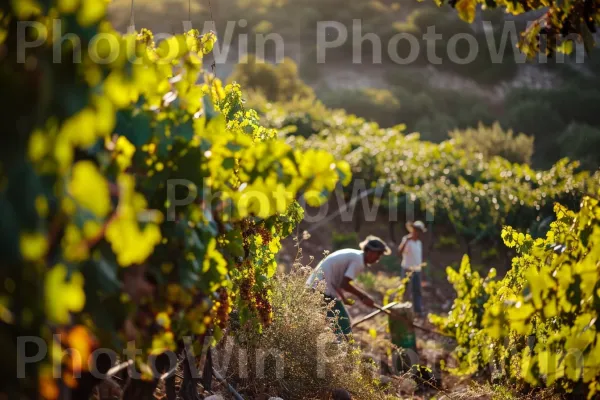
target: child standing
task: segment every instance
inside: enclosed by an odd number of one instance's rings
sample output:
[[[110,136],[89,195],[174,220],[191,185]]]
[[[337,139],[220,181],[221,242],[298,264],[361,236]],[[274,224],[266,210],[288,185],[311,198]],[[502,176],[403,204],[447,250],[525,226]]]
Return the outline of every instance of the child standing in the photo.
[[[398,255],[402,258],[401,265],[401,275],[403,279],[408,271],[412,272],[411,283],[413,306],[415,313],[421,317],[424,316],[422,304],[421,281],[421,271],[423,264],[423,254],[421,238],[422,234],[428,231],[422,221],[407,222],[406,226],[409,234],[404,236],[398,248]]]

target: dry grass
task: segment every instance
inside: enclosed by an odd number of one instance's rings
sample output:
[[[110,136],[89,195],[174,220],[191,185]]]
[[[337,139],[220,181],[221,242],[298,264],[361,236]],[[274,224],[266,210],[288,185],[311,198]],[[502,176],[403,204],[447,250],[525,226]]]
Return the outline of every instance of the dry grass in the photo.
[[[274,287],[273,300],[274,319],[272,325],[264,330],[263,334],[239,331],[230,336],[229,344],[225,341],[218,353],[225,354],[230,351],[231,357],[225,373],[230,381],[234,382],[241,391],[253,398],[261,394],[280,396],[286,400],[301,399],[328,399],[333,390],[342,388],[350,392],[354,399],[372,400],[397,398],[389,395],[397,390],[387,385],[389,390],[379,383],[379,369],[372,363],[365,361],[361,350],[356,344],[346,343],[336,344],[336,337],[326,316],[326,307],[322,303],[322,294],[306,289],[305,284],[308,271],[295,268],[291,273],[277,276]],[[261,350],[272,355],[265,358],[264,368],[261,367]]]
[[[494,385],[487,383],[483,384],[473,381],[461,388],[457,388],[450,394],[445,397],[440,397],[440,400],[508,400],[562,400],[563,398],[559,395],[554,393],[552,389],[540,389],[530,393],[522,393],[517,387],[499,384]]]

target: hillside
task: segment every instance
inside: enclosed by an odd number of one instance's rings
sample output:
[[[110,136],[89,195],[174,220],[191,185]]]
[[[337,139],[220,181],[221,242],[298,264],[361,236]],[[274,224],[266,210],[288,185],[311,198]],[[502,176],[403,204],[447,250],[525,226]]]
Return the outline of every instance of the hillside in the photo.
[[[439,0],[435,3],[386,0],[230,0],[182,1],[20,0],[0,4],[0,117],[8,133],[0,136],[0,346],[7,361],[0,365],[0,398],[55,400],[441,400],[460,399],[593,400],[600,394],[600,152],[600,70],[592,34],[600,24],[600,1],[550,1],[548,11],[525,30],[519,48],[539,62],[522,65],[506,43],[504,56],[494,60],[481,47],[501,38],[508,22],[523,26],[530,16],[524,10],[541,8],[538,0]],[[336,36],[319,29],[324,21],[341,32],[357,22],[368,30],[372,47],[355,46],[356,34],[328,48],[326,63],[317,61]],[[214,18],[215,33],[192,29],[191,22]],[[587,52],[584,64],[577,64],[577,43],[568,35],[578,35]],[[230,59],[222,59],[224,48],[247,47]],[[379,39],[387,52],[375,66],[364,60],[379,58]],[[278,43],[285,45],[281,62],[272,62]],[[443,37],[433,43],[426,37],[434,26]],[[269,34],[272,46],[262,55],[263,34]],[[495,6],[524,16],[509,20]],[[318,265],[328,253],[345,247],[326,263]],[[558,31],[566,40],[552,41]]]
[[[546,168],[563,156],[585,160],[585,167],[595,169],[598,161],[587,151],[600,140],[600,123],[593,105],[600,100],[600,80],[595,56],[579,58],[580,45],[573,56],[526,61],[514,47],[518,32],[539,15],[541,10],[515,16],[496,10],[478,11],[474,24],[463,22],[450,7],[437,8],[432,2],[382,2],[371,0],[359,0],[348,7],[335,0],[314,2],[310,0],[273,2],[264,0],[206,2],[174,0],[159,3],[139,0],[133,3],[136,27],[151,27],[158,32],[172,33],[182,31],[184,21],[190,20],[193,27],[217,30],[219,40],[216,45],[214,72],[223,79],[231,79],[248,53],[278,65],[285,59],[294,61],[299,75],[325,104],[377,122],[383,126],[406,124],[409,131],[418,131],[424,138],[438,142],[446,138],[451,131],[499,121],[503,127],[535,138],[534,166]],[[131,3],[127,0],[114,0],[109,7],[109,16],[118,29],[125,31],[130,21]],[[405,41],[391,42],[399,34],[416,36],[418,53],[412,62],[400,64],[391,59],[389,43],[396,43],[395,54],[404,57],[409,56]],[[327,50],[324,62],[318,62],[317,42],[334,41],[340,31],[346,33],[347,40]],[[421,38],[431,25],[439,35],[433,49]],[[338,26],[324,38],[319,38],[317,25],[324,22]],[[449,49],[455,47],[458,58],[473,60],[465,64],[450,57]],[[574,90],[580,92],[575,103],[567,104],[560,99],[570,97]],[[361,22],[361,34],[355,38],[352,26]],[[465,37],[470,37],[474,51],[472,58]],[[261,52],[260,35],[269,39]],[[552,119],[539,118],[554,109]],[[573,135],[585,138],[583,142],[569,140]],[[483,21],[491,23],[492,30],[485,31]],[[504,36],[505,48],[500,47]],[[214,16],[217,25],[210,22]]]

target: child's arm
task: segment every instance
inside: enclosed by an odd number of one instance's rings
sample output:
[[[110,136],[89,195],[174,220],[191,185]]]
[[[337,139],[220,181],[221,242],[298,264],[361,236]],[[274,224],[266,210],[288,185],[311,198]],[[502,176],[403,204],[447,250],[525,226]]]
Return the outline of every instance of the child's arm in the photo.
[[[401,256],[403,252],[409,237],[407,234],[406,236],[404,236],[399,246],[398,245],[397,253],[398,251],[398,256]]]

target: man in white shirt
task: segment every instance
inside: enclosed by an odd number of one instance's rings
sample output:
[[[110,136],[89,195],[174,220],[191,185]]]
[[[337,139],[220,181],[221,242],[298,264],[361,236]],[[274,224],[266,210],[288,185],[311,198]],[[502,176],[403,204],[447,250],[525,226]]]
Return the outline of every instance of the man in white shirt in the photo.
[[[360,249],[341,249],[330,254],[317,265],[307,280],[307,286],[316,289],[320,281],[325,281],[325,288],[324,297],[327,302],[334,301],[333,311],[328,314],[332,318],[335,310],[339,311],[337,332],[346,335],[352,334],[349,316],[344,306],[346,299],[344,292],[354,294],[367,306],[374,307],[374,301],[369,295],[352,284],[353,280],[369,265],[376,263],[382,255],[390,255],[391,251],[384,241],[377,237],[371,235],[359,244]]]
[[[423,265],[423,252],[422,248],[421,235],[427,231],[422,221],[407,222],[406,226],[410,234],[404,236],[398,248],[398,255],[402,257],[401,266],[401,276],[404,278],[407,272],[412,271],[411,280],[413,304],[413,308],[416,314],[423,317],[421,285],[421,269]]]

